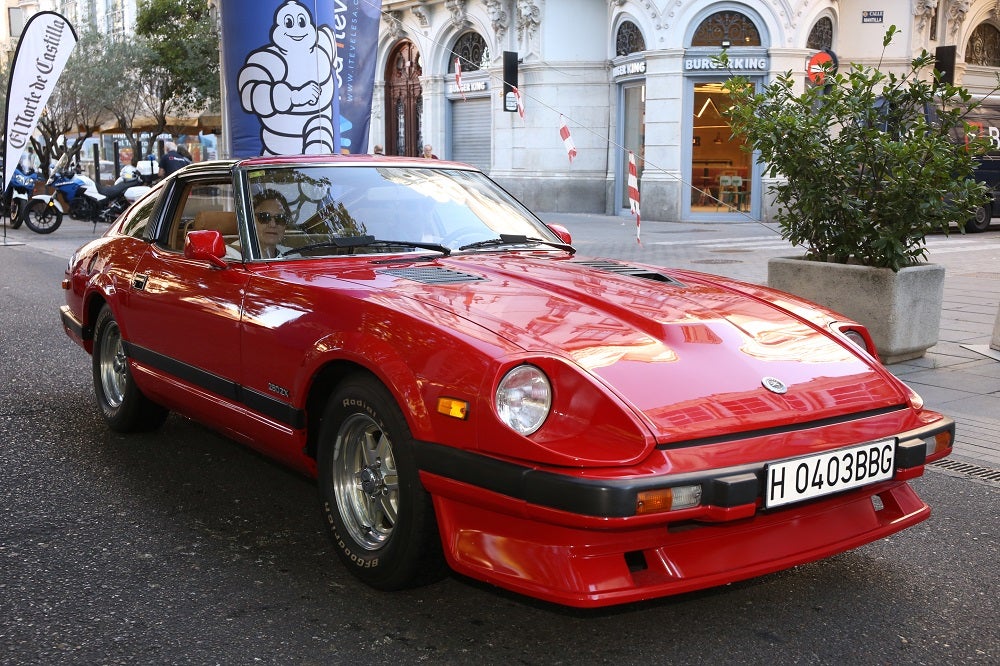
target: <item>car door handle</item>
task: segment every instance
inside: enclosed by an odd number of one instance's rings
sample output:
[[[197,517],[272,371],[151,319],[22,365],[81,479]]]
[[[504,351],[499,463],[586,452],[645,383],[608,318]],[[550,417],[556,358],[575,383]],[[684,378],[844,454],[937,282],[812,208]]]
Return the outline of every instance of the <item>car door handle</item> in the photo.
[[[142,275],[135,275],[133,278],[132,285],[134,289],[139,290],[143,290],[146,285],[148,278],[147,273]]]

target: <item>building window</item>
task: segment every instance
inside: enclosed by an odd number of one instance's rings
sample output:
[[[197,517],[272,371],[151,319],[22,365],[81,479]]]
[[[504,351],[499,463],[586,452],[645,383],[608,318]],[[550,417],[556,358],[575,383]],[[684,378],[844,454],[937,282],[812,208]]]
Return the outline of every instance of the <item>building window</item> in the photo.
[[[8,8],[8,14],[10,30],[10,36],[13,38],[19,38],[24,26],[24,18],[22,9],[18,8]]]
[[[702,46],[716,47],[723,46],[761,46],[761,39],[758,29],[749,18],[739,12],[729,11],[723,11],[710,15],[699,25],[692,38],[691,46],[697,47]]]
[[[489,49],[484,38],[475,32],[466,32],[457,40],[452,51],[449,67],[449,72],[455,72],[455,59],[460,58],[463,73],[485,69],[489,66],[490,56]]]
[[[809,49],[818,50],[832,50],[833,38],[833,21],[828,17],[823,17],[818,20],[810,32],[806,46]]]
[[[624,56],[633,53],[645,51],[646,48],[642,34],[640,30],[636,24],[630,21],[625,21],[619,26],[616,37],[616,56]]]
[[[966,49],[965,60],[967,64],[997,67],[1000,66],[1000,30],[988,23],[983,23],[976,27],[972,33]]]

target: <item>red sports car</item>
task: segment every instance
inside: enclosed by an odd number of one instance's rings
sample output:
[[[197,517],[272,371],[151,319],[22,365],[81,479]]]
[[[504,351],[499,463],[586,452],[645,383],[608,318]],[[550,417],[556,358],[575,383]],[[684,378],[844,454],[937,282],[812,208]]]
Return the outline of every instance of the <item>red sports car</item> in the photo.
[[[459,163],[360,156],[322,156],[211,162],[190,166],[159,184],[96,240],[76,251],[68,266],[61,320],[68,335],[92,354],[94,384],[101,413],[113,431],[153,430],[174,410],[318,479],[320,499],[337,553],[348,569],[375,588],[394,589],[433,579],[449,566],[460,573],[548,601],[583,607],[629,602],[719,585],[823,558],[892,534],[928,517],[930,509],[906,482],[952,449],[954,421],[932,411],[877,361],[865,328],[784,293],[709,275],[575,255],[566,229],[548,227],[483,174]]]

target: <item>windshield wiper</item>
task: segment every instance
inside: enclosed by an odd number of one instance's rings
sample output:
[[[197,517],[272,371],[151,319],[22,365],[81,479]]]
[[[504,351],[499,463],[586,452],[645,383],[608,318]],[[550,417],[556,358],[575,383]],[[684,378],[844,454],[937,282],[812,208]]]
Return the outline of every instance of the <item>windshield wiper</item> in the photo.
[[[326,241],[309,244],[298,248],[293,248],[282,252],[281,256],[286,256],[292,254],[301,254],[307,251],[326,247],[347,248],[351,249],[364,247],[379,246],[417,248],[435,251],[447,256],[451,253],[451,249],[441,244],[416,241],[410,241],[379,239],[369,235],[362,236],[336,237]]]
[[[563,250],[574,255],[576,251],[574,247],[568,244],[524,235],[508,234],[501,234],[498,238],[480,241],[461,246],[457,250],[462,251],[473,249],[478,249],[500,247],[526,245],[546,245]]]

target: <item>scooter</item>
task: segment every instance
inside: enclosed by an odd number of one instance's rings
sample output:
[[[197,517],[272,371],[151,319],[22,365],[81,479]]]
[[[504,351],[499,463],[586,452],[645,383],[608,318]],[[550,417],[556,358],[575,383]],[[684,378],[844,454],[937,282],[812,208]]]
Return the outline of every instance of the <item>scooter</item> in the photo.
[[[33,195],[35,183],[42,177],[31,168],[26,172],[22,170],[19,164],[15,169],[10,185],[2,202],[2,213],[11,219],[11,228],[16,229],[20,227],[23,221],[24,213],[27,207],[29,200]]]

